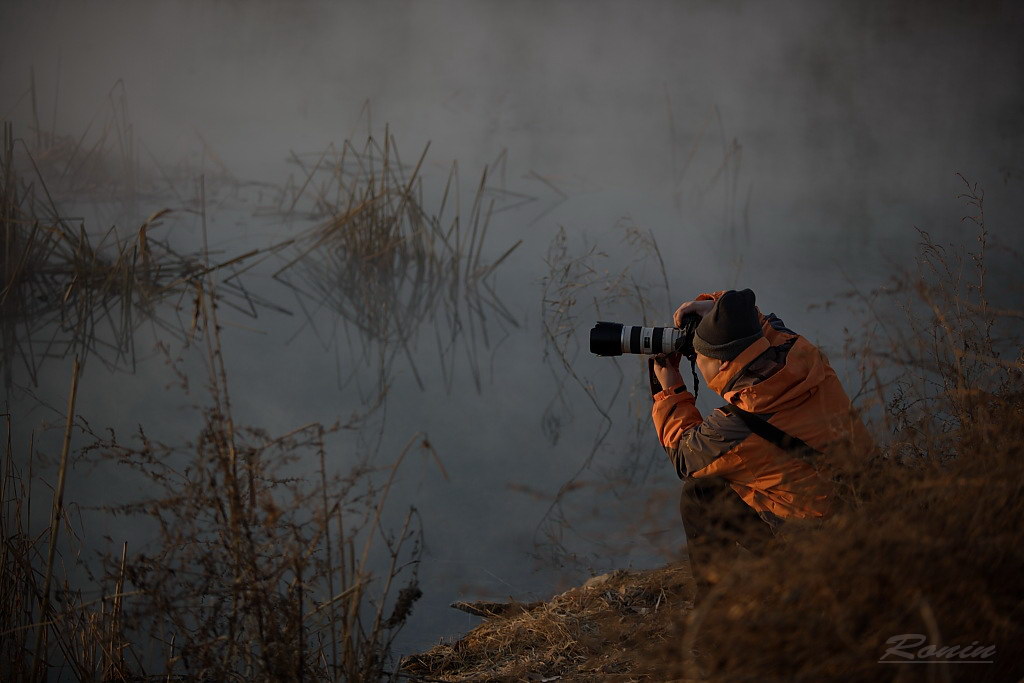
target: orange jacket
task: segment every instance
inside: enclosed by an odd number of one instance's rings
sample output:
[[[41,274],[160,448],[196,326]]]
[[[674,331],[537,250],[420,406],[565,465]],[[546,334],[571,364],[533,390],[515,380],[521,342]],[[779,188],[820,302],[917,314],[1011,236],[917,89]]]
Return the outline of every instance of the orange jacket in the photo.
[[[680,478],[722,476],[750,507],[759,512],[768,512],[782,518],[824,517],[829,513],[832,486],[811,464],[790,454],[751,431],[740,417],[717,409],[704,419],[696,407],[694,396],[679,384],[655,395],[652,416],[657,434]],[[824,453],[835,448],[851,448],[867,457],[875,446],[823,353],[805,339],[785,327],[779,317],[759,314],[764,335],[733,360],[726,362],[708,386],[733,405],[760,416],[779,429]],[[718,299],[724,292],[700,295],[697,300]]]

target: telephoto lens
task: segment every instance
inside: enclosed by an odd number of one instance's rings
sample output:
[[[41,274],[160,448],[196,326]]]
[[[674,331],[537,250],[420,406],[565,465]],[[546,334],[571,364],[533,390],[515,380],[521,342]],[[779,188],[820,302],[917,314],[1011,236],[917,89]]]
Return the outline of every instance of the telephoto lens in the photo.
[[[598,321],[591,331],[590,338],[590,351],[596,355],[603,356],[617,356],[625,353],[636,354],[651,354],[670,353],[677,350],[677,342],[683,334],[681,330],[674,328],[630,326],[612,322]]]

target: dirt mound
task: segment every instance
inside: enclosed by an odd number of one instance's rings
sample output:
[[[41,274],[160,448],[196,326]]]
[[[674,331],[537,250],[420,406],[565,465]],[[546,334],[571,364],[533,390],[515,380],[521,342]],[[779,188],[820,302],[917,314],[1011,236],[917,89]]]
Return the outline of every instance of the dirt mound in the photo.
[[[423,653],[406,657],[402,662],[402,671],[412,679],[451,681],[525,680],[529,681],[634,679],[635,666],[629,655],[639,644],[647,648],[668,637],[674,619],[692,607],[692,584],[687,564],[675,564],[657,570],[635,571],[619,570],[592,578],[583,585],[556,596],[544,603],[507,603],[505,609],[488,602],[485,609],[471,603],[468,607],[492,614],[463,637],[452,643],[442,643]],[[467,612],[462,602],[456,607]]]

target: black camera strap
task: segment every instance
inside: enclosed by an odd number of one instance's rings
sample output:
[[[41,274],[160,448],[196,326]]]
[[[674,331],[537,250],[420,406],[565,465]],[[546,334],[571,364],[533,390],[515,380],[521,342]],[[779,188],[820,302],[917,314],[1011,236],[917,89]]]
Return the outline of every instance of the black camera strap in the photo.
[[[740,418],[751,431],[764,439],[797,457],[804,459],[813,458],[823,453],[801,440],[785,432],[757,415],[732,404],[726,404],[720,409]]]

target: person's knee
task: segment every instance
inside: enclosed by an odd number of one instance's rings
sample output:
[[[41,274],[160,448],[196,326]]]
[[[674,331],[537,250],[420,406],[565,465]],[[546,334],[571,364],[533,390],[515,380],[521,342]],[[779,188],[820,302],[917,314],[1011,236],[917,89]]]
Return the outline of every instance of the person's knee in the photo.
[[[680,494],[680,515],[688,538],[694,538],[707,534],[710,530],[713,513],[713,501],[722,496],[724,491],[729,488],[727,481],[719,477],[709,477],[705,478],[688,478],[684,480]]]
[[[683,480],[682,497],[687,498],[697,503],[706,504],[717,498],[731,491],[728,481],[721,477],[712,477],[692,478],[693,477]]]

